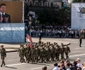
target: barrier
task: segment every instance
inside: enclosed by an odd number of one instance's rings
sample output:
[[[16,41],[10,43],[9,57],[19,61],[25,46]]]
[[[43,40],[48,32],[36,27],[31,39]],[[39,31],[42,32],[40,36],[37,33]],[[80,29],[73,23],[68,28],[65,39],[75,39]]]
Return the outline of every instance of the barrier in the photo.
[[[0,43],[20,43],[25,42],[25,24],[23,23],[2,23],[4,24],[0,23]]]

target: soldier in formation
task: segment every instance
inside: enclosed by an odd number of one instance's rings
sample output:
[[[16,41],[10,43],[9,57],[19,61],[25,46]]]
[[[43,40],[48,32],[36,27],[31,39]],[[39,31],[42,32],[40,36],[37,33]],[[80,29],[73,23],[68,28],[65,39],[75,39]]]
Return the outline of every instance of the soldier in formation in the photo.
[[[29,62],[35,63],[39,62],[43,63],[44,61],[44,63],[49,62],[56,61],[64,59],[68,59],[69,57],[69,53],[71,52],[69,47],[67,47],[71,44],[66,44],[66,45],[62,43],[60,44],[62,45],[58,45],[56,42],[52,43],[48,42],[46,43],[40,42],[42,43],[35,43],[31,49],[29,45],[30,44],[26,44],[24,47],[24,45],[20,45],[19,52],[20,62],[26,62],[30,63]],[[26,61],[25,60],[26,58]]]
[[[21,63],[25,62],[24,55],[25,57],[25,50],[24,45],[20,45],[19,52],[20,61]]]

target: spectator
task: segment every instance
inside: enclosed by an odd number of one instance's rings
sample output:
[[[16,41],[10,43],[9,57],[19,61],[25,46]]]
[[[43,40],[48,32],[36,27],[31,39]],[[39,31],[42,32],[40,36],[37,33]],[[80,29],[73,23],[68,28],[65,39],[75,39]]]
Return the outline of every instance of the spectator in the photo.
[[[77,63],[77,67],[81,67],[82,69],[83,66],[81,62],[80,58],[78,58],[76,59]]]
[[[66,64],[70,64],[71,66],[71,64],[68,58],[65,62],[65,66]]]
[[[72,65],[70,69],[73,70],[77,70],[77,65],[76,67],[77,63],[75,60],[72,64]]]
[[[53,70],[59,70],[57,62],[56,64],[55,62]]]
[[[70,68],[70,64],[68,62],[65,67],[66,67],[66,70],[72,70]]]
[[[85,61],[82,68],[82,70],[85,70]]]
[[[82,70],[82,68],[80,67],[78,67],[77,70]]]
[[[41,69],[43,70],[47,70],[47,67],[46,66]]]
[[[65,66],[63,65],[65,64],[60,64],[59,70],[66,70]]]

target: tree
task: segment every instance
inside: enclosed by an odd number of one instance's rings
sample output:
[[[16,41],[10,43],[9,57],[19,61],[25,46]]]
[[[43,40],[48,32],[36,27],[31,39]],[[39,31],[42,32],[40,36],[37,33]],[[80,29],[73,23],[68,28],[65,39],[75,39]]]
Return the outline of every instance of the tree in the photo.
[[[45,9],[39,12],[38,15],[39,16],[38,19],[42,25],[43,23],[46,24],[46,23],[53,24],[53,23],[56,24],[56,23],[60,25],[69,24],[70,26],[71,18],[71,9],[69,8],[63,8],[57,11],[54,9]]]

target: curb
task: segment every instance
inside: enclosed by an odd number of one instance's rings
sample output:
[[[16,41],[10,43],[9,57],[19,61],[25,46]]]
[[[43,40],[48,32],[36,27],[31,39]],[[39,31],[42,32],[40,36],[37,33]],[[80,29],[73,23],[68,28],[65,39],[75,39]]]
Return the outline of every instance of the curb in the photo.
[[[6,53],[15,52],[19,51],[17,50],[8,50],[10,51],[6,51]],[[1,53],[1,52],[0,51],[0,53]]]

